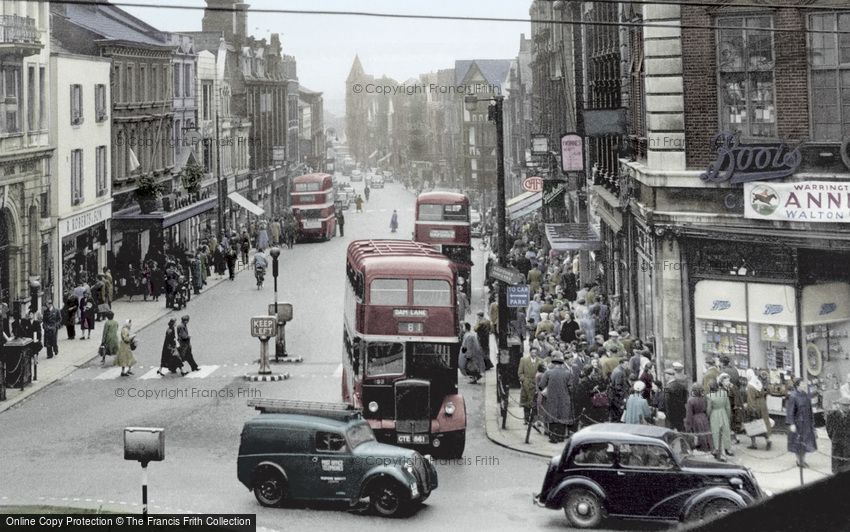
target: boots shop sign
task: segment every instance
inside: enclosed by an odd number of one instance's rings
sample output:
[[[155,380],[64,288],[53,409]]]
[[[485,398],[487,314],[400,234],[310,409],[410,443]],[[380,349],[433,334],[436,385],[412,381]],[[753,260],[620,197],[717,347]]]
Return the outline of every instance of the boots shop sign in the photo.
[[[738,134],[725,132],[715,135],[714,142],[716,149],[716,158],[700,176],[704,181],[716,183],[728,182],[732,184],[780,179],[790,176],[796,172],[802,161],[802,155],[799,146],[789,146],[783,143],[772,145],[757,145],[741,144]]]

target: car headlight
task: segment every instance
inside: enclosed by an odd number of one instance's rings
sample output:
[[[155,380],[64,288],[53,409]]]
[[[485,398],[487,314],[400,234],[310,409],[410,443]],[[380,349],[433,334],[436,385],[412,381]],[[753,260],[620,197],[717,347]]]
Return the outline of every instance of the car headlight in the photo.
[[[455,404],[451,401],[446,404],[444,411],[445,410],[446,415],[450,416],[454,414],[456,410]]]
[[[374,401],[372,401],[368,403],[368,408],[370,412],[374,413],[378,411],[379,407],[378,403]]]

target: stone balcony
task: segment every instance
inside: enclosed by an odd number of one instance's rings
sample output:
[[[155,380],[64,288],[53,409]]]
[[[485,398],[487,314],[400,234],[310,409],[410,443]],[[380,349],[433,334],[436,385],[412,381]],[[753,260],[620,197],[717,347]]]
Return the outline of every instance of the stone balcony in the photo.
[[[33,18],[14,15],[0,15],[0,56],[13,56],[21,58],[37,54],[44,48],[41,39],[41,33]]]

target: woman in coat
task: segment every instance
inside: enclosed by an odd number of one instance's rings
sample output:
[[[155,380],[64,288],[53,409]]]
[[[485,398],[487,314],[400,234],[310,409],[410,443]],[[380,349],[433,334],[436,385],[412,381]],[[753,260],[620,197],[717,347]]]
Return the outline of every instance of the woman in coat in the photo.
[[[132,338],[130,333],[131,327],[131,320],[127,320],[121,329],[119,342],[117,352],[116,365],[121,367],[122,372],[120,376],[125,376],[134,375],[130,368],[135,365],[136,361],[133,355],[131,346]]]
[[[537,348],[531,348],[529,354],[520,359],[518,367],[518,377],[520,384],[520,405],[523,407],[525,423],[528,424],[531,420],[531,411],[534,403],[536,384],[535,378],[537,367],[540,361]]]
[[[582,371],[575,394],[575,413],[582,426],[605,422],[608,417],[607,397],[605,382],[598,368],[598,363],[594,358],[590,365],[585,367]],[[594,397],[598,397],[597,404],[594,404]]]
[[[81,336],[81,340],[87,339],[91,337],[91,332],[94,328],[97,306],[91,294],[90,290],[87,290],[84,295],[80,305],[82,310],[81,317],[81,327],[82,331]]]
[[[731,407],[728,396],[725,390],[721,388],[717,381],[713,380],[709,384],[709,393],[706,398],[707,404],[707,412],[710,424],[714,448],[714,456],[719,461],[726,461],[724,454],[730,456],[735,455],[731,450],[730,422],[731,416]]]
[[[642,392],[642,397],[648,402],[651,400],[654,381],[653,371],[654,367],[651,362],[648,362],[643,365],[643,370],[640,374],[639,379],[644,385]]]
[[[707,414],[707,405],[701,384],[693,384],[691,391],[691,395],[686,405],[685,428],[687,432],[696,434],[696,448],[708,452],[713,451],[712,441],[709,435],[711,428]]]
[[[168,323],[162,349],[160,367],[157,371],[158,375],[163,376],[162,369],[166,368],[172,373],[176,373],[179,368],[181,376],[185,376],[187,372],[183,371],[183,362],[178,353],[178,349],[179,345],[177,341],[175,325],[176,323],[176,318],[171,318]]]
[[[63,310],[64,318],[64,322],[66,329],[68,339],[74,339],[75,337],[76,330],[75,330],[77,318],[77,313],[79,309],[79,302],[77,297],[72,293],[70,293],[65,300],[65,305]]]
[[[101,346],[103,349],[101,352],[101,364],[104,365],[106,356],[113,356],[117,354],[119,344],[118,335],[119,333],[118,324],[114,319],[114,314],[111,310],[105,313],[106,320],[102,334]]]
[[[747,369],[745,374],[747,379],[747,405],[749,413],[749,419],[754,420],[761,418],[765,424],[766,430],[764,437],[766,441],[766,450],[770,450],[772,446],[770,439],[772,428],[766,400],[767,393],[761,380],[753,369]],[[751,445],[747,448],[752,449],[757,449],[755,436],[751,436]]]
[[[626,407],[623,416],[623,422],[627,424],[651,424],[652,412],[647,400],[642,396],[646,386],[642,380],[634,381],[633,390],[626,403]]]
[[[797,467],[809,467],[804,458],[806,453],[816,451],[817,447],[811,398],[805,381],[797,377],[793,382],[794,390],[790,393],[786,402],[786,423],[789,427],[790,432],[787,439],[788,451],[797,454]]]
[[[562,442],[567,435],[568,427],[574,424],[574,416],[571,398],[570,381],[571,377],[570,372],[564,364],[563,354],[556,351],[551,358],[552,366],[543,376],[538,385],[538,389],[545,394],[545,400],[543,413],[548,425],[549,441],[553,443]]]

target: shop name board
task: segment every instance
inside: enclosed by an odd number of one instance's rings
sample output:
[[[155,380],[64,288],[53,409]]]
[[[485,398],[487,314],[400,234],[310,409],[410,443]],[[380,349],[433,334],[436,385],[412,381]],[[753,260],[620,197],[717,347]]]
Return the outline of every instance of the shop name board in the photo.
[[[393,316],[396,318],[428,318],[428,309],[393,309]]]
[[[712,303],[712,311],[720,311],[730,309],[731,305],[730,301],[726,300],[714,300]]]
[[[820,316],[831,314],[837,310],[837,303],[825,303],[820,306],[819,314]]]
[[[783,305],[777,304],[766,304],[764,310],[763,315],[777,315],[782,313],[784,309]]]
[[[763,183],[744,184],[744,218],[789,221],[846,223],[850,221],[850,183],[822,182],[800,182],[794,183],[761,184]]]
[[[780,179],[793,175],[799,167],[802,161],[802,154],[798,146],[791,147],[783,143],[771,146],[753,145],[742,145],[737,134],[725,132],[715,135],[714,143],[717,147],[716,158],[700,176],[705,181],[717,183],[726,182],[733,184]]]
[[[91,210],[74,215],[60,222],[60,236],[65,236],[73,234],[88,228],[102,222],[110,217],[111,213],[111,204],[106,204]]]
[[[574,133],[563,135],[560,140],[561,144],[561,154],[562,170],[564,173],[571,172],[584,171],[583,144],[582,137]]]

